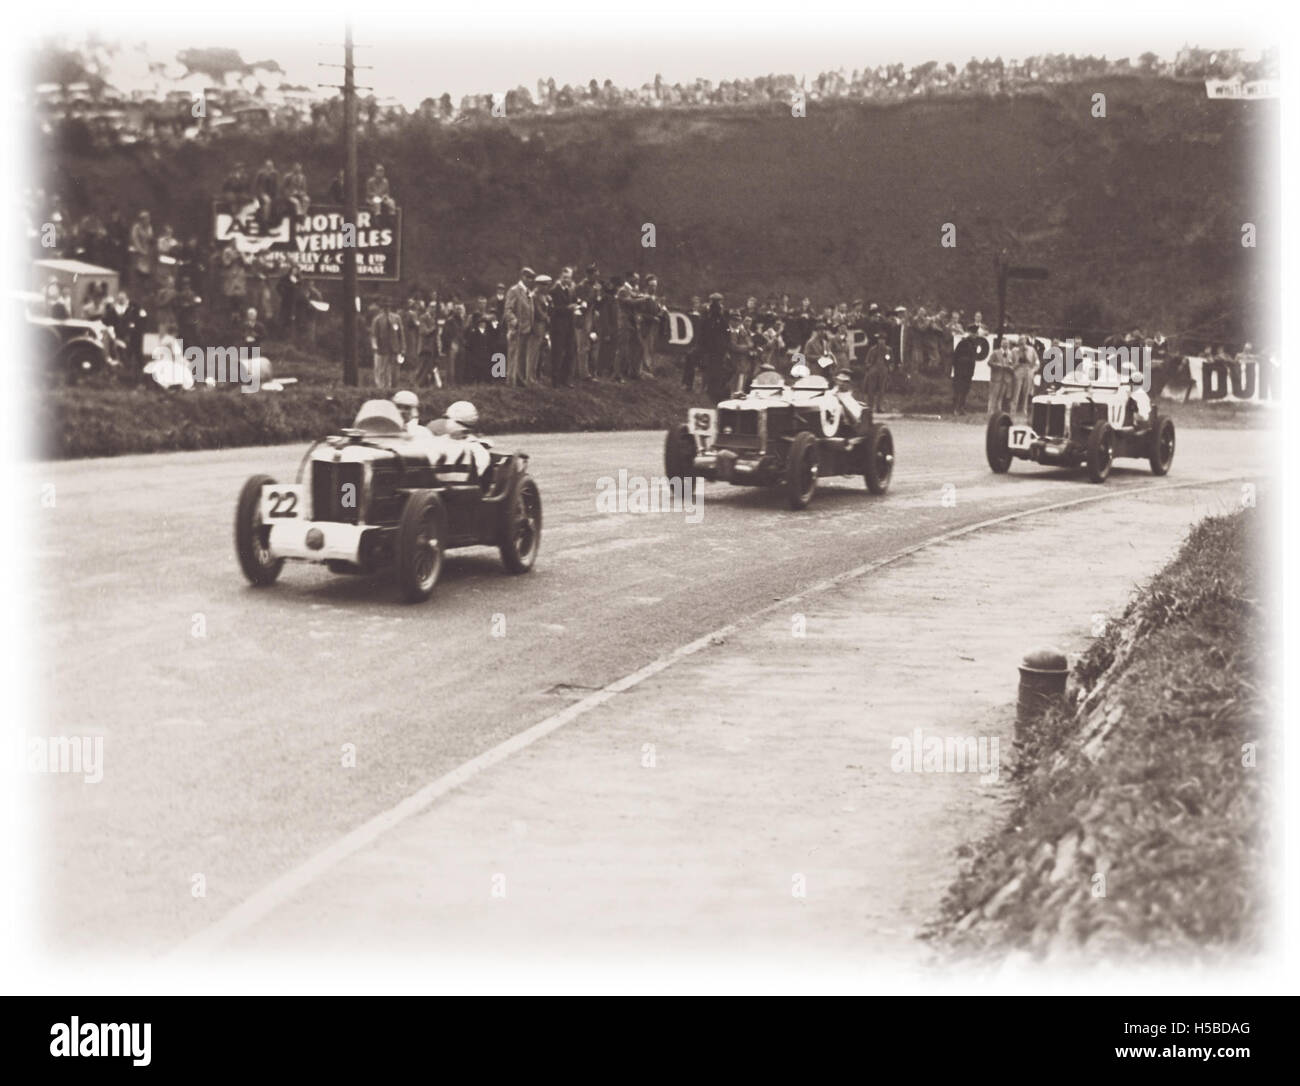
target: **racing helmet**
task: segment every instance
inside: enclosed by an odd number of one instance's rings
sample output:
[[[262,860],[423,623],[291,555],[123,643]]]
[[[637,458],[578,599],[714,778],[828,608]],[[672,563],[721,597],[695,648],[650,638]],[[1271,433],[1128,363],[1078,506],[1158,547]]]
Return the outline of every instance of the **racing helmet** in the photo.
[[[403,419],[407,421],[416,418],[419,406],[418,396],[411,390],[400,390],[393,395],[392,402],[397,408]]]
[[[467,401],[456,401],[449,405],[444,414],[447,419],[467,429],[473,429],[477,427],[479,422],[479,416],[477,410],[473,404]]]
[[[810,376],[810,371],[807,365],[803,363],[797,363],[790,369],[790,378],[797,379]]]

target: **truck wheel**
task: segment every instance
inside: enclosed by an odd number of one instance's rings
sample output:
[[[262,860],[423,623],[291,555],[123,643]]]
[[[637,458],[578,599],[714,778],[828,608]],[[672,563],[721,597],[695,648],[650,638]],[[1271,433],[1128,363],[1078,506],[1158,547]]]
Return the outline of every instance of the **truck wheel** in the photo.
[[[244,483],[237,504],[234,531],[237,556],[245,577],[255,587],[267,587],[277,579],[284,565],[284,558],[273,558],[269,545],[270,527],[261,523],[261,495],[263,486],[277,481],[268,475],[253,475]]]
[[[406,600],[413,603],[426,601],[432,594],[440,574],[443,562],[443,544],[446,534],[446,512],[440,497],[435,490],[417,490],[410,495],[403,510],[398,527],[396,549],[396,572],[398,586]]]
[[[1112,428],[1108,422],[1099,422],[1093,428],[1089,436],[1087,446],[1087,469],[1090,480],[1095,483],[1103,483],[1107,478],[1112,467],[1114,438]]]
[[[1012,423],[1011,417],[1004,412],[990,417],[986,430],[986,457],[991,470],[996,473],[1005,473],[1009,470],[1013,458],[1009,445],[1009,433]]]
[[[894,446],[891,433],[887,426],[877,425],[872,427],[868,442],[867,462],[864,476],[866,485],[870,492],[877,495],[884,494],[887,490],[891,481],[894,462]]]
[[[818,450],[817,441],[813,434],[805,431],[796,435],[789,451],[786,472],[786,487],[790,508],[794,510],[805,509],[811,501],[816,488],[818,476]]]
[[[1150,445],[1149,462],[1153,474],[1157,476],[1165,476],[1170,469],[1174,455],[1176,442],[1175,427],[1172,419],[1156,416],[1153,420],[1153,427],[1149,436]]]
[[[499,549],[503,564],[512,574],[524,574],[532,569],[539,549],[542,527],[542,508],[539,489],[532,477],[524,473],[515,482],[511,492],[504,500],[508,503],[505,529]]]
[[[665,473],[668,478],[688,478],[694,475],[694,461],[696,453],[696,440],[685,423],[668,430],[665,438],[664,453]]]

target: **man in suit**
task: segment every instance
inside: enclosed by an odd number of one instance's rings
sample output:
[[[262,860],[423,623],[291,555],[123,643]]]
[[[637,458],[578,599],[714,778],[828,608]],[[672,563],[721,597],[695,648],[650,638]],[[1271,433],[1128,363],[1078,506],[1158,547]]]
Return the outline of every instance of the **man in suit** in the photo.
[[[964,415],[966,411],[966,404],[976,364],[980,341],[977,337],[978,326],[972,323],[966,329],[967,334],[957,345],[953,352],[952,376],[953,392],[953,415]]]
[[[537,275],[534,280],[534,287],[531,297],[533,308],[533,323],[525,346],[524,369],[524,384],[531,384],[539,380],[542,362],[542,351],[550,331],[552,315],[551,299],[552,279],[546,275]]]
[[[1012,363],[1007,347],[1010,337],[999,337],[987,360],[990,372],[988,410],[990,416],[1003,412],[1007,409],[1007,401],[1011,395],[1013,381],[1012,372]]]
[[[636,376],[653,376],[653,364],[658,341],[661,304],[657,298],[658,284],[657,277],[650,275],[646,280],[642,303],[638,307],[636,332],[640,353],[639,367]]]
[[[376,388],[393,388],[398,382],[399,356],[404,355],[406,350],[403,319],[392,298],[387,298],[380,313],[375,317],[371,327],[371,346],[374,356],[374,376]]]
[[[576,346],[575,332],[577,300],[577,289],[573,279],[573,269],[565,266],[550,293],[551,307],[551,379],[554,387],[568,387],[572,385],[574,357]]]
[[[593,263],[587,267],[585,276],[575,287],[576,302],[582,306],[576,315],[574,332],[576,367],[577,380],[589,380],[595,377],[596,363],[592,340],[592,332],[597,331],[598,315],[594,299],[599,292],[600,284],[598,266]]]
[[[641,294],[632,284],[630,275],[621,279],[615,294],[617,321],[617,335],[614,364],[615,380],[620,384],[626,379],[638,379],[640,362],[637,356],[636,325],[637,319],[636,306]]]
[[[726,398],[730,387],[730,376],[733,371],[728,369],[729,321],[723,306],[724,297],[721,293],[715,292],[709,296],[709,304],[700,321],[697,334],[700,340],[700,356],[703,364],[705,388],[715,404]]]
[[[866,372],[864,392],[868,407],[874,412],[882,412],[884,408],[883,400],[889,369],[894,357],[884,334],[878,333],[873,336],[873,342],[866,355]]]
[[[510,385],[521,385],[526,383],[521,370],[521,363],[533,330],[533,303],[531,294],[535,273],[530,267],[524,267],[517,282],[506,292],[504,305],[507,336],[506,382]]]

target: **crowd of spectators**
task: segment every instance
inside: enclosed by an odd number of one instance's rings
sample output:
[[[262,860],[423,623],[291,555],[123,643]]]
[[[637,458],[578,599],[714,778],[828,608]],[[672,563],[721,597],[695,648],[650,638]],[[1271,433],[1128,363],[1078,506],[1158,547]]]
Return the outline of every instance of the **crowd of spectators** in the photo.
[[[467,94],[456,104],[449,93],[424,99],[414,110],[369,96],[360,103],[360,119],[367,132],[395,131],[408,122],[465,123],[501,116],[546,115],[579,111],[632,109],[686,109],[843,100],[889,102],[920,97],[1018,95],[1042,86],[1124,75],[1188,81],[1239,78],[1251,80],[1277,78],[1276,49],[1249,60],[1241,50],[1214,50],[1186,47],[1170,60],[1147,51],[1137,59],[1051,54],[1009,59],[972,57],[963,65],[930,61],[909,68],[901,63],[825,71],[809,78],[788,73],[715,81],[703,78],[671,83],[659,76],[639,86],[618,86],[609,79],[558,85],[554,78],[538,80],[534,89],[521,85],[500,94]],[[93,147],[116,143],[176,145],[187,140],[208,140],[230,130],[316,128],[336,131],[340,121],[338,102],[334,97],[309,100],[306,88],[284,84],[280,90],[262,89],[256,95],[223,86],[210,87],[204,117],[194,118],[190,93],[173,91],[141,100],[107,86],[88,84],[74,93],[53,86],[33,104],[42,129],[48,137],[66,136],[63,125],[82,126],[74,137]]]
[[[956,346],[964,335],[989,333],[981,313],[970,316],[934,304],[881,306],[861,299],[822,305],[785,295],[752,296],[728,310],[720,293],[669,306],[656,275],[631,272],[606,277],[591,263],[578,278],[573,267],[559,267],[554,277],[524,267],[513,284],[497,283],[492,292],[464,298],[456,291],[417,289],[368,297],[359,330],[361,356],[371,362],[374,382],[382,387],[474,384],[499,381],[523,387],[545,382],[560,388],[586,381],[636,381],[649,374],[670,333],[673,310],[689,318],[689,340],[680,352],[683,384],[692,389],[698,376],[714,400],[743,389],[760,366],[787,371],[799,361],[829,375],[846,369],[877,409],[887,390],[904,390],[917,373],[953,379],[953,413],[964,414],[972,367]],[[25,208],[34,256],[75,258],[119,272],[121,288],[115,296],[91,290],[76,314],[56,290],[45,303],[60,315],[103,320],[116,329],[124,360],[140,367],[145,331],[173,337],[188,345],[260,345],[267,335],[312,350],[325,303],[315,281],[303,278],[283,252],[176,235],[170,223],[156,227],[147,208],[129,219],[117,208],[71,220],[57,194],[27,191]],[[299,162],[282,175],[270,158],[253,171],[238,161],[223,184],[219,205],[244,220],[253,236],[289,215],[306,213],[311,206],[308,181]],[[382,164],[376,164],[365,183],[363,200],[377,216],[391,214],[397,207]],[[1137,329],[1111,342],[1148,344],[1161,354],[1165,340]],[[342,174],[330,183],[329,200],[341,200]],[[1204,351],[1207,357],[1230,358],[1224,345]]]

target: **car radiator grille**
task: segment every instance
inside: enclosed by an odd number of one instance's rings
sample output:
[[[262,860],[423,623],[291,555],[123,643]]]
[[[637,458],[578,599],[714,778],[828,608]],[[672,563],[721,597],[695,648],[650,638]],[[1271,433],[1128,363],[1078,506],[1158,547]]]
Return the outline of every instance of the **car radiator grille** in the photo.
[[[1032,408],[1032,417],[1031,424],[1035,433],[1044,437],[1066,437],[1066,404],[1033,403]]]
[[[759,414],[755,411],[741,411],[733,409],[720,409],[718,415],[718,433],[716,444],[723,448],[757,449],[761,444],[759,436]]]
[[[312,515],[314,520],[358,524],[362,499],[363,465],[359,463],[338,463],[326,461],[314,461],[312,465]]]

